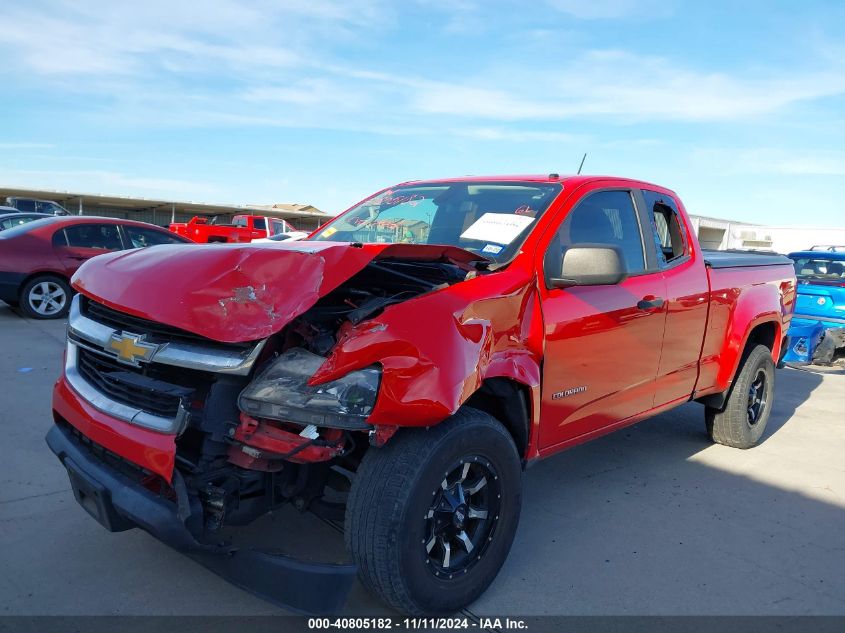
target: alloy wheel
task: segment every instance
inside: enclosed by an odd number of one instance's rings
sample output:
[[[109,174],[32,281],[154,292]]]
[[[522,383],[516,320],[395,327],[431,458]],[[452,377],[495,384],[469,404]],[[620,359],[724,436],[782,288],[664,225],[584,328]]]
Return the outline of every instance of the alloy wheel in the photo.
[[[761,368],[757,373],[749,388],[747,412],[748,410],[748,421],[751,426],[755,425],[761,418],[766,406],[766,398],[767,380],[765,371]]]
[[[427,564],[434,575],[440,578],[450,578],[464,574],[481,559],[494,537],[495,527],[498,520],[501,492],[497,473],[490,462],[478,456],[472,456],[462,460],[446,473],[439,487],[432,494],[432,504],[424,517],[425,527],[423,546]]]
[[[42,316],[51,316],[62,311],[68,299],[66,291],[58,284],[52,281],[42,281],[31,288],[28,295],[28,302],[33,311]]]

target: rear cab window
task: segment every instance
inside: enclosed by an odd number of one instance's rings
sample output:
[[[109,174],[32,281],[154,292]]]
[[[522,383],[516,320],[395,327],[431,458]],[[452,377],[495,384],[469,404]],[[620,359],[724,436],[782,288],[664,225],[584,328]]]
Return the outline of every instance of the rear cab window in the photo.
[[[672,197],[658,192],[643,189],[642,193],[646,206],[647,214],[651,222],[653,238],[657,252],[658,262],[661,268],[671,267],[685,260],[689,255],[689,244],[678,209],[677,204]]]

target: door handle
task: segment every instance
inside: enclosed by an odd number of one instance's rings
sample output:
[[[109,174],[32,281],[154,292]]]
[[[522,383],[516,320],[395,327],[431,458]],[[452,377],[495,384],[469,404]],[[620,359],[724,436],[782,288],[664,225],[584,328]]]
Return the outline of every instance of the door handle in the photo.
[[[637,309],[645,311],[661,309],[664,304],[664,298],[652,297],[654,298],[644,298],[637,303]]]

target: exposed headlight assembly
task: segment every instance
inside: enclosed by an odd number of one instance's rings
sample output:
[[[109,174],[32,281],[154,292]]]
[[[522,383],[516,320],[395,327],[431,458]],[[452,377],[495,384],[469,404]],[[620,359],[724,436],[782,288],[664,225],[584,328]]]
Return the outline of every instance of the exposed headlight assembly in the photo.
[[[239,399],[239,410],[252,416],[312,425],[346,429],[368,429],[366,419],[372,411],[376,401],[381,375],[381,368],[371,367],[351,372],[337,380],[310,387],[308,381],[326,360],[301,348],[293,348],[283,353],[269,364],[241,393]]]

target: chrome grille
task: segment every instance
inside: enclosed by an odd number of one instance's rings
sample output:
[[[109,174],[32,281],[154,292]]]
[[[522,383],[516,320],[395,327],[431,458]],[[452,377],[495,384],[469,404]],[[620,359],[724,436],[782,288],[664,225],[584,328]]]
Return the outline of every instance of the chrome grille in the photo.
[[[201,409],[213,384],[221,374],[248,375],[263,346],[263,342],[228,344],[217,342],[168,326],[119,312],[78,294],[72,303],[68,324],[68,344],[65,368],[66,379],[74,390],[97,409],[124,421],[166,433],[181,433],[186,428],[191,410]],[[113,342],[141,339],[151,352],[143,357],[124,356],[125,350]]]
[[[92,385],[105,394],[117,401],[155,415],[163,417],[174,417],[178,414],[180,404],[184,399],[189,407],[196,390],[172,384],[153,378],[146,380],[137,380],[141,373],[107,356],[81,348],[77,360],[79,373]]]

